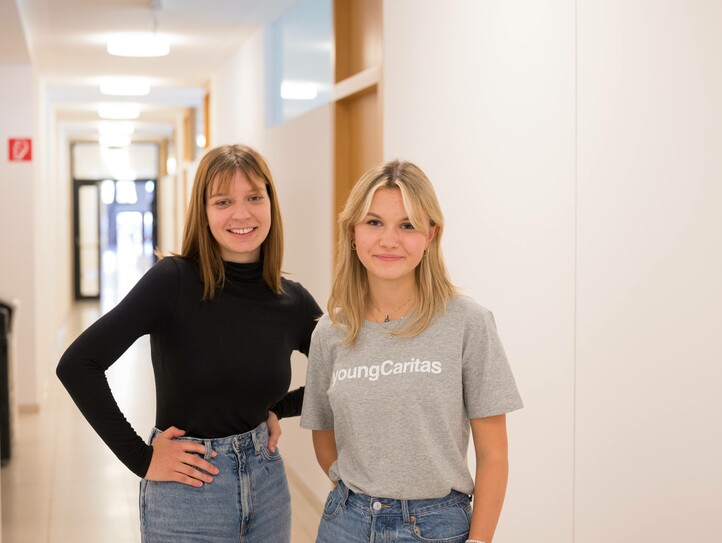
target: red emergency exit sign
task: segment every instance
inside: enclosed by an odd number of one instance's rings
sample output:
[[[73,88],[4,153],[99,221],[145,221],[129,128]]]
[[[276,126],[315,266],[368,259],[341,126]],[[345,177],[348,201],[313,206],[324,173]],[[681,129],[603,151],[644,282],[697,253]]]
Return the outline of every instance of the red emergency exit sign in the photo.
[[[32,161],[32,142],[31,138],[9,138],[8,155],[9,161],[13,162]]]

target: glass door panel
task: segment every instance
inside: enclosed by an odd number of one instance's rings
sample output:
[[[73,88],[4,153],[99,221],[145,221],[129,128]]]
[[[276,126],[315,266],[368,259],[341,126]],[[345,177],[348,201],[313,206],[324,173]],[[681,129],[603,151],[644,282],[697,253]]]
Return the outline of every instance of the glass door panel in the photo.
[[[100,295],[100,257],[99,234],[99,202],[100,192],[97,182],[75,181],[74,194],[75,257],[74,261],[75,277],[75,299],[98,299]]]

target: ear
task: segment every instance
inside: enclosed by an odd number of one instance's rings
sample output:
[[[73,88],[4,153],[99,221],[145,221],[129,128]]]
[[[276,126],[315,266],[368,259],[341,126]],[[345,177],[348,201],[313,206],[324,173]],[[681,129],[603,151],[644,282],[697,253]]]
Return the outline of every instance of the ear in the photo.
[[[436,235],[438,231],[438,226],[434,225],[429,229],[429,233],[427,237],[426,244],[425,248],[429,249],[428,248],[436,236]]]

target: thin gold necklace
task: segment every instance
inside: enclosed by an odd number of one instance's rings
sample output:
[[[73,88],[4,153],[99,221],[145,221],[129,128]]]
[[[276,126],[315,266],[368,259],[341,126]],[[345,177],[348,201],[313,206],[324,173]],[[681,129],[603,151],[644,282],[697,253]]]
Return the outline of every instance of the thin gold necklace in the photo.
[[[412,296],[408,298],[405,302],[392,311],[386,314],[383,320],[384,323],[387,323],[392,319],[390,318],[400,310],[407,306],[407,304],[414,298],[413,294]],[[369,301],[373,307],[378,313],[383,315],[385,313],[380,310],[372,300],[369,295]]]

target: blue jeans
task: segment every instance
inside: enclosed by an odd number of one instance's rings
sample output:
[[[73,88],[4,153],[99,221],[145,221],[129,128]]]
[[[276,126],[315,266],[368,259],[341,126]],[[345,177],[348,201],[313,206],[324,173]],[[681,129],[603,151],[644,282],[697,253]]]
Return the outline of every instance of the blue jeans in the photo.
[[[253,430],[243,434],[218,439],[179,438],[179,440],[201,443],[206,447],[205,459],[219,468],[219,474],[214,477],[214,481],[199,488],[174,482],[140,481],[140,508],[142,543],[289,543],[291,522],[290,497],[284,467],[279,451],[272,453],[267,450],[268,432],[265,422]],[[151,443],[160,430],[154,429],[150,439]],[[214,449],[218,454],[214,459],[210,455]]]
[[[341,480],[335,489],[330,492],[325,505],[315,543],[464,543],[468,536],[472,511],[469,496],[455,491],[443,498],[416,500],[399,500],[384,498],[377,498],[352,492]]]

